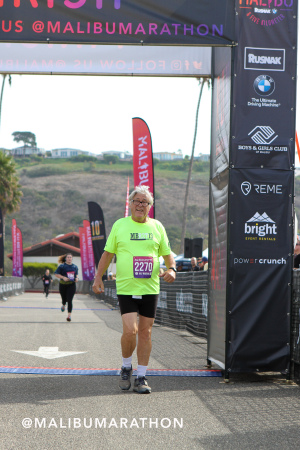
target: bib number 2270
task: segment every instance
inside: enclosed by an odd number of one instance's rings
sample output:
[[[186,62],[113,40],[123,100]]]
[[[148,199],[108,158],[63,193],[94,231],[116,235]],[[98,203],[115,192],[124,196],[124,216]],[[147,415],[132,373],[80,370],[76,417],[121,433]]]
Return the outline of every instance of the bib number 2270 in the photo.
[[[153,269],[153,258],[151,257],[134,257],[133,260],[133,267],[134,277],[137,278],[151,278],[152,273]]]

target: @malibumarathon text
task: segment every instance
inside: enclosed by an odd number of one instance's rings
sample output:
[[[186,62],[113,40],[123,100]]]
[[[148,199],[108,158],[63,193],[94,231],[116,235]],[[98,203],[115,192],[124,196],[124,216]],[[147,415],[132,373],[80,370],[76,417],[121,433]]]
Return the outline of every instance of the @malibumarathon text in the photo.
[[[124,428],[130,429],[141,428],[154,428],[156,429],[161,428],[165,429],[172,428],[170,429],[183,428],[183,418],[130,418],[96,418],[38,418],[24,418],[22,421],[23,428],[28,429],[34,428],[35,429],[108,429],[117,428],[115,429]]]

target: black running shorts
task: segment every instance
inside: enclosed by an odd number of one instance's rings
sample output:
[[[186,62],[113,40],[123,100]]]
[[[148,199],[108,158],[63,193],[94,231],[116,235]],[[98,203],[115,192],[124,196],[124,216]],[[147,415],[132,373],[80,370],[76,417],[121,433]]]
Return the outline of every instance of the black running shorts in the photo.
[[[126,295],[118,295],[119,304],[120,308],[121,315],[128,313],[135,312],[139,313],[139,315],[150,318],[155,318],[158,300],[158,295],[153,294],[149,295],[138,296],[141,298],[133,298],[136,296]]]

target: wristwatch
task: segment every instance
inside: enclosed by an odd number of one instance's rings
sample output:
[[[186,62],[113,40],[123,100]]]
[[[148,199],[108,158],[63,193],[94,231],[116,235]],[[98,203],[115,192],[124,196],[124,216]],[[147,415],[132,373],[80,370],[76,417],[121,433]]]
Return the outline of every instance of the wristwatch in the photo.
[[[176,268],[172,267],[168,268],[172,270],[176,273],[177,273],[177,272]]]

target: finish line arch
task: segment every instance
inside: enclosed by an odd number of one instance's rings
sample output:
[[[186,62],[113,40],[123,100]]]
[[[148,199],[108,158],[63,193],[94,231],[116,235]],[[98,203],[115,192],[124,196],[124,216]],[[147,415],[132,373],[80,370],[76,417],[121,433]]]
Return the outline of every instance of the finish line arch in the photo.
[[[215,362],[225,370],[227,377],[230,372],[283,371],[290,373],[290,330],[293,256],[293,226],[297,35],[298,0],[271,0],[267,2],[247,0],[204,0],[196,2],[192,0],[172,0],[147,2],[132,0],[46,0],[0,0],[1,24],[0,31],[1,73],[67,73],[122,74],[137,74],[138,69],[135,65],[130,69],[132,51],[142,57],[144,75],[155,75],[211,77],[213,86],[211,151],[209,268],[210,280],[210,295],[208,341],[208,359]],[[99,64],[99,53],[106,53],[114,58],[111,65]],[[108,44],[125,46],[122,60],[118,59],[117,50]],[[44,57],[51,53],[56,56],[50,60]],[[171,61],[181,62],[180,69]],[[61,59],[62,50],[67,58]],[[93,61],[84,65],[80,61]],[[33,62],[28,68],[28,58]],[[165,64],[158,64],[165,58]]]

